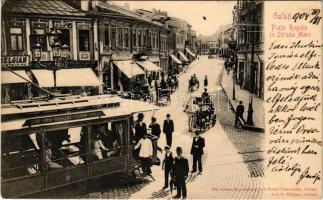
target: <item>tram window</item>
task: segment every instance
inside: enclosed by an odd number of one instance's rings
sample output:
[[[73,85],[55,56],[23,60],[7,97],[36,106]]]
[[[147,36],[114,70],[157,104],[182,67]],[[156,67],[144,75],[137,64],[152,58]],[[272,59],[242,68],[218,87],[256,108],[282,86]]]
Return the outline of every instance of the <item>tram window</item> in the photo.
[[[125,146],[126,148],[127,142],[127,133],[128,129],[127,124],[128,124],[126,120],[122,121],[112,122],[96,125],[95,124],[92,128],[93,132],[91,138],[91,146],[93,159],[94,161],[112,157],[116,157],[124,155],[126,151]]]
[[[24,176],[37,174],[41,173],[42,169],[41,148],[42,146],[37,139],[36,133],[32,134],[29,134],[17,136],[1,136],[1,162],[2,166],[1,168],[2,178],[6,179]]]
[[[46,133],[46,145],[45,149],[46,153],[46,161],[48,169],[51,170],[57,169],[69,166],[84,164],[86,160],[86,145],[88,130],[86,127],[73,127],[73,128],[50,131]]]

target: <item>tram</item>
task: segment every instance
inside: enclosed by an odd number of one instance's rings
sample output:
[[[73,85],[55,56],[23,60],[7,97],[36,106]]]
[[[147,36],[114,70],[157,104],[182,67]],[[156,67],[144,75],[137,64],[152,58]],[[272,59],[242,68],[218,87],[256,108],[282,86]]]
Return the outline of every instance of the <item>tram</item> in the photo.
[[[84,97],[76,96],[64,97],[43,101],[19,101],[8,104],[2,105],[1,138],[1,187],[3,197],[10,198],[21,197],[93,179],[116,173],[134,174],[135,167],[132,152],[133,148],[132,144],[133,136],[130,125],[132,116],[136,113],[157,110],[158,107],[144,102],[125,99],[110,95]]]

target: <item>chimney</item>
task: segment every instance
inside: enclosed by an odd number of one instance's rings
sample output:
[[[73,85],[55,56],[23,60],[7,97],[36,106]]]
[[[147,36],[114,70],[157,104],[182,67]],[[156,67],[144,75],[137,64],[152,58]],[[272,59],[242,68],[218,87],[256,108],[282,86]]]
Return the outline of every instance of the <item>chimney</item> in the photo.
[[[81,9],[84,11],[89,11],[89,6],[90,2],[89,1],[91,0],[80,0],[81,5]]]

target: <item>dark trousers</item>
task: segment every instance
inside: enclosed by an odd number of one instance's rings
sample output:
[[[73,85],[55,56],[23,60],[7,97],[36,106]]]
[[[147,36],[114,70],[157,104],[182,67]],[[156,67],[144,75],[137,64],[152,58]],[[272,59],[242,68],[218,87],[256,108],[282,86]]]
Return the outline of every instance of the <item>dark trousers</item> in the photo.
[[[171,170],[169,169],[165,169],[164,173],[165,177],[165,182],[164,186],[167,187],[168,187],[169,183],[169,179],[170,173]]]
[[[171,147],[172,143],[172,133],[166,133],[166,141],[167,145]]]
[[[193,171],[197,171],[196,170],[198,164],[198,168],[199,172],[202,172],[202,155],[193,155]]]
[[[245,121],[243,117],[243,114],[236,114],[235,121],[235,126],[237,126],[239,122],[239,118],[242,119],[242,120],[245,124]]]
[[[151,174],[150,162],[150,158],[148,157],[149,158],[145,158],[141,157],[140,159],[141,161],[141,165],[143,172],[149,175]]]
[[[179,181],[177,184],[177,195],[175,196],[179,197],[183,196],[181,197],[185,198],[187,197],[187,192],[185,180],[181,180],[183,181]]]

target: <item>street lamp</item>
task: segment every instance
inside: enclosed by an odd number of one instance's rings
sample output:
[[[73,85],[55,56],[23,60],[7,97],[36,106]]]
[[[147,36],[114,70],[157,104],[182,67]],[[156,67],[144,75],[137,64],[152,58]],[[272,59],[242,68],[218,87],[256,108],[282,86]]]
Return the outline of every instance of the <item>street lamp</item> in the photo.
[[[231,56],[233,56],[233,60],[230,61],[231,66],[233,66],[233,71],[232,75],[233,83],[233,93],[232,97],[234,101],[235,99],[235,90],[236,78],[237,62],[237,57],[236,59],[237,54],[236,50],[237,42],[234,40],[230,40],[232,41],[229,41],[228,45],[233,55]]]
[[[37,61],[39,61],[41,58],[41,49],[42,47],[40,43],[38,42],[32,47],[33,49],[33,53],[32,51],[33,55],[33,58]]]

